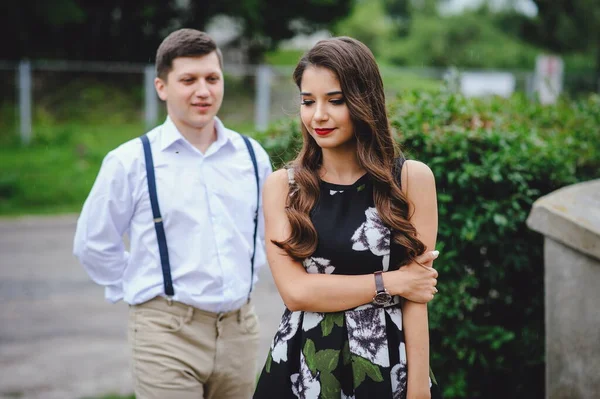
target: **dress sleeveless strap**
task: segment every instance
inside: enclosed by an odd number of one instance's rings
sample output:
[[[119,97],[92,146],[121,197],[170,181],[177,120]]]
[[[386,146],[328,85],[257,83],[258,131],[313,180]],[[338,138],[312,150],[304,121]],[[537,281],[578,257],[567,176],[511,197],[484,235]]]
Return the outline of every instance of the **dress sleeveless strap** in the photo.
[[[287,170],[289,189],[289,195],[290,197],[294,195],[297,190],[298,192],[298,188],[295,181],[294,174],[294,168],[292,167],[288,167]]]
[[[405,156],[399,156],[401,157],[396,158],[393,165],[393,175],[399,187],[402,187],[401,180],[401,174],[403,166],[406,160],[407,159],[403,157]]]

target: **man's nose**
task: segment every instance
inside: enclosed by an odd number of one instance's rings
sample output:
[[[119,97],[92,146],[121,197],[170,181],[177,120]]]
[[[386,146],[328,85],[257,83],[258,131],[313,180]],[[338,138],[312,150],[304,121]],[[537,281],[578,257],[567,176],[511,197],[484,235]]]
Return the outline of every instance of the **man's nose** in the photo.
[[[199,80],[196,87],[195,94],[197,97],[201,97],[203,98],[208,97],[210,92],[209,92],[207,83],[205,80],[201,79],[202,80]]]

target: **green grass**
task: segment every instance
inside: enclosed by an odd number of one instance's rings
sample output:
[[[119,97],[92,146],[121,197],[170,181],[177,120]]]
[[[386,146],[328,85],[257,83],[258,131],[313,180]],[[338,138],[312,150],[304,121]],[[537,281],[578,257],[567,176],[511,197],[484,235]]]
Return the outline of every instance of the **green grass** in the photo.
[[[100,164],[106,153],[120,144],[141,134],[145,129],[139,124],[108,126],[69,124],[35,129],[37,135],[33,144],[27,147],[17,145],[3,146],[0,150],[0,215],[10,215],[28,213],[36,214],[74,212],[79,210],[93,183]]]
[[[3,143],[0,147],[0,216],[15,216],[25,214],[50,214],[79,212],[93,184],[104,156],[119,145],[144,133],[146,128],[140,123],[109,125],[74,123],[45,126],[34,126],[34,139],[31,145],[26,147],[19,144],[16,136],[11,138],[4,137]],[[242,133],[252,134],[254,123],[245,121],[226,125]]]
[[[418,90],[432,92],[438,91],[443,85],[443,81],[436,79],[430,78],[411,72],[398,70],[397,68],[385,67],[381,67],[382,78],[384,83],[384,87],[387,93],[391,93],[395,95],[407,91]]]

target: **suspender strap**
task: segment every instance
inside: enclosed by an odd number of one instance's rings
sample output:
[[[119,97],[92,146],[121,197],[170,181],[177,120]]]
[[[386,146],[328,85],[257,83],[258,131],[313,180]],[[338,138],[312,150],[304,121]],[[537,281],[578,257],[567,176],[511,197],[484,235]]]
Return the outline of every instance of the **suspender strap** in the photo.
[[[258,170],[257,162],[255,153],[252,145],[247,136],[241,135],[247,147],[253,165],[255,177],[256,185],[256,207],[254,217],[253,250],[251,260],[251,272],[250,287],[248,295],[248,299],[250,299],[253,287],[254,273],[254,267],[256,248],[257,231],[258,223],[258,215],[260,203],[260,188]]]
[[[143,145],[146,167],[148,188],[159,249],[163,276],[165,294],[172,297],[174,294],[165,232],[158,202],[152,153],[147,135],[140,136]],[[256,250],[256,245],[258,222],[258,215],[260,203],[260,188],[258,171],[258,167],[254,150],[250,141],[246,136],[241,135],[247,147],[253,166],[256,184],[256,207],[254,217],[253,250],[251,260],[251,272],[250,287],[248,295],[249,300],[253,288],[254,272],[254,266]]]
[[[165,294],[168,296],[174,296],[174,291],[172,281],[165,231],[159,207],[157,195],[153,161],[149,140],[147,136],[143,134],[140,138],[143,144],[147,176],[147,181],[153,216],[154,224],[156,232],[161,262]]]

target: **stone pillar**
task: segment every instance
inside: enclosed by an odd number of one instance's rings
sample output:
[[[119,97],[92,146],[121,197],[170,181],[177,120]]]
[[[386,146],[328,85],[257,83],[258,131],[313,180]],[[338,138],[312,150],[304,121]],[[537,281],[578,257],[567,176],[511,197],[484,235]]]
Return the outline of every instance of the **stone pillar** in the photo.
[[[546,357],[546,399],[600,399],[600,179],[565,187],[535,201],[527,221],[529,227],[545,236],[544,244]]]

